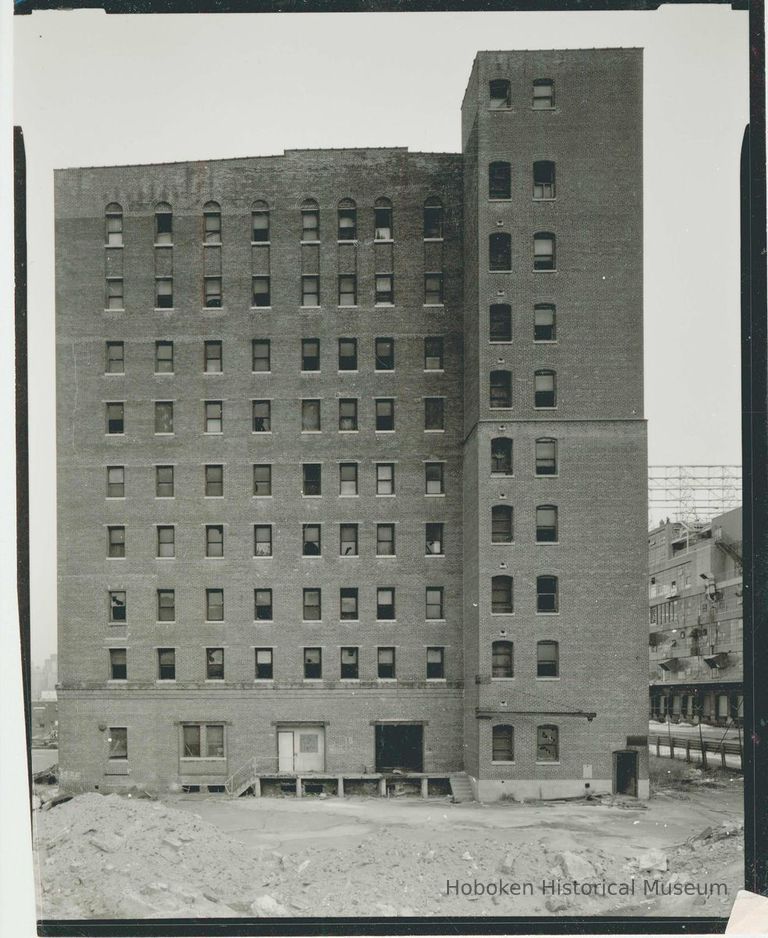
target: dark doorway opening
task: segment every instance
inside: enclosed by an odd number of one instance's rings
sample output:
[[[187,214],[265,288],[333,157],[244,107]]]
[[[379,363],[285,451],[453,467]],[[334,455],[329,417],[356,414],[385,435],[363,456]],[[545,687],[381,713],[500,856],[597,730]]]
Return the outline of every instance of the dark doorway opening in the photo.
[[[638,753],[634,751],[619,751],[614,753],[614,793],[637,797],[638,791]]]
[[[397,769],[413,772],[423,772],[423,726],[419,724],[383,724],[375,726],[376,772],[387,772]]]

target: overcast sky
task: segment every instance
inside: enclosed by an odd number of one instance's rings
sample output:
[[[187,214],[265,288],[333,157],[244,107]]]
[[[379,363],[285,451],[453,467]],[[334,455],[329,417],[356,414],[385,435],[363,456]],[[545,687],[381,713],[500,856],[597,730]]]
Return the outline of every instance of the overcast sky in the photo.
[[[645,48],[644,127],[646,412],[649,422],[650,463],[740,463],[739,258],[739,151],[748,115],[748,13],[718,6],[666,6],[655,12],[230,15],[109,16],[100,11],[50,12],[15,18],[15,121],[23,127],[27,149],[28,183],[30,444],[33,659],[39,662],[55,649],[55,459],[53,223],[53,168],[58,167],[193,160],[274,154],[290,148],[396,146],[425,151],[460,151],[460,104],[476,51],[486,49],[588,48],[632,46]]]

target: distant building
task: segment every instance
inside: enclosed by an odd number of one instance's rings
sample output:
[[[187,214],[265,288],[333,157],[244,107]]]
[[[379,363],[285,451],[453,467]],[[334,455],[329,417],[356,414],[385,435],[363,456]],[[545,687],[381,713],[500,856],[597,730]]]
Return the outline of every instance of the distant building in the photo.
[[[743,715],[742,586],[742,510],[737,508],[714,518],[710,523],[696,526],[668,521],[649,532],[649,634],[650,656],[650,713],[654,719],[740,725]]]
[[[58,657],[55,653],[47,658],[42,666],[33,665],[31,673],[31,700],[36,701],[42,699],[46,691],[47,692],[55,691],[57,682],[58,662]]]

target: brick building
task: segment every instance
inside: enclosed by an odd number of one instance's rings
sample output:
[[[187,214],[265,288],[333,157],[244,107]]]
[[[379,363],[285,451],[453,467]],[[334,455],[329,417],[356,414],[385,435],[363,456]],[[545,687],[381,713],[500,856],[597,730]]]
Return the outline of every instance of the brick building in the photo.
[[[400,769],[416,779],[468,776],[476,798],[542,797],[614,789],[646,794],[646,459],[642,396],[642,63],[639,49],[478,53],[462,105],[462,154],[412,153],[404,149],[304,150],[253,159],[61,170],[56,173],[60,765],[69,787],[212,786],[236,790],[297,777],[363,783]]]
[[[725,726],[742,725],[743,711],[742,510],[737,508],[716,517],[709,523],[694,525],[668,521],[649,532],[649,579],[650,717],[662,721],[704,723]]]

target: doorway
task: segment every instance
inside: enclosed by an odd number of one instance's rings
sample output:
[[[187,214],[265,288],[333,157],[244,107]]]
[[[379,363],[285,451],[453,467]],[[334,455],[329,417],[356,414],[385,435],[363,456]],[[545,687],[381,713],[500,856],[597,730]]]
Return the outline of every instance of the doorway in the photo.
[[[398,723],[396,724],[380,724],[375,727],[376,772],[389,772],[395,769],[413,772],[423,772],[423,724]]]
[[[614,752],[614,793],[638,797],[638,754],[635,750]]]
[[[299,774],[313,772],[321,772],[325,771],[324,750],[324,726],[313,724],[300,724],[296,725],[278,727],[278,769],[279,773]]]

